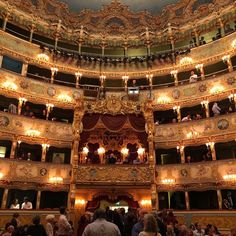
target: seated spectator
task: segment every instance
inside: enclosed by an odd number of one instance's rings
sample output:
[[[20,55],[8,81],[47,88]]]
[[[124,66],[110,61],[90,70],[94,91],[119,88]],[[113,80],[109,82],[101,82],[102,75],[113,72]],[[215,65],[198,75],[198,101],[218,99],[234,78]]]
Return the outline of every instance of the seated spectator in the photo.
[[[235,29],[231,28],[231,27],[228,23],[225,28],[225,34],[227,35],[235,31],[233,30]]]
[[[192,161],[191,160],[191,156],[187,156],[186,161],[186,163],[191,163]]]
[[[32,159],[30,151],[28,154],[27,152],[27,161],[31,161]]]
[[[112,152],[108,159],[108,164],[115,164],[116,163],[116,159],[113,153]]]
[[[5,227],[5,232],[0,236],[13,236],[13,234],[15,230],[14,226],[9,223],[7,223]]]
[[[40,223],[40,216],[36,215],[38,216],[35,216],[32,220],[33,225],[30,225],[27,230],[27,235],[36,236],[47,236],[46,231],[43,225],[41,224]]]
[[[13,203],[11,204],[10,209],[20,209],[20,205],[18,199],[15,199]]]
[[[218,105],[217,102],[215,102],[212,108],[213,115],[216,116],[220,115],[221,109]]]
[[[191,71],[191,75],[189,79],[189,83],[193,83],[197,82],[197,78],[198,78],[197,74],[194,73],[194,71]]]
[[[199,41],[200,45],[202,45],[206,44],[206,42],[204,36],[202,36]]]
[[[141,161],[139,157],[137,157],[134,161],[133,159],[133,164],[141,164]]]
[[[21,209],[28,210],[33,208],[32,204],[29,200],[28,197],[24,197],[24,202],[22,204]]]
[[[196,47],[195,46],[194,42],[191,40],[189,43],[189,47],[192,48]]]
[[[31,107],[27,106],[26,105],[25,110],[23,114],[25,116],[31,117],[30,116],[30,108]]]
[[[200,114],[196,114],[195,120],[199,120],[203,118],[202,117]]]
[[[202,230],[202,225],[201,224],[197,222],[196,224],[195,222],[195,228],[197,228],[193,231],[193,235],[196,236],[204,236],[205,234],[205,232],[203,228]]]
[[[123,163],[120,157],[118,158],[117,159],[115,164],[123,164]]]
[[[191,117],[188,113],[188,115],[182,118],[182,122],[191,121]]]

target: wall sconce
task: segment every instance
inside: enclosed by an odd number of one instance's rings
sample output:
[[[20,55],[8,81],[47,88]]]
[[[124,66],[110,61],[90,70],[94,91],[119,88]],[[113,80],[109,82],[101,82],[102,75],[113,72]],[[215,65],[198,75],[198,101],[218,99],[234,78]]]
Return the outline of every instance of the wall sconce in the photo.
[[[0,174],[0,179],[2,179],[4,175],[1,171]]]
[[[236,181],[236,174],[227,174],[223,176],[223,179],[227,181]]]
[[[151,206],[151,199],[145,199],[141,200],[140,204],[143,206]]]
[[[20,102],[23,107],[27,101],[27,99],[22,97],[19,98],[19,102]]]
[[[201,71],[203,68],[203,64],[198,64],[194,67],[198,70]]]
[[[171,99],[167,96],[162,96],[157,99],[157,103],[161,104],[165,104],[170,103]]]
[[[176,147],[177,151],[178,152],[183,151],[185,147],[186,146],[181,145],[183,146],[178,146]]]
[[[53,77],[58,71],[58,68],[54,67],[51,67],[51,72]]]
[[[207,105],[208,107],[209,101],[205,100],[201,102],[201,104],[202,108],[206,109]]]
[[[69,95],[65,94],[60,94],[58,97],[59,100],[63,102],[71,102],[72,100],[72,99]]]
[[[235,102],[236,100],[236,93],[234,94],[230,94],[228,97],[230,101],[231,102]]]
[[[97,151],[98,151],[98,155],[102,158],[102,157],[105,153],[105,148],[103,147],[99,147]],[[102,164],[102,159],[101,162]]]
[[[49,62],[49,56],[44,53],[41,53],[37,55],[37,59],[41,61],[48,62]]]
[[[210,93],[213,94],[222,93],[220,92],[224,91],[224,87],[221,85],[215,85],[215,86],[211,88]]]
[[[185,57],[180,60],[180,65],[185,65],[192,64],[193,63],[193,59],[190,57]]]
[[[83,154],[87,155],[89,151],[90,150],[86,147],[82,147],[84,148],[82,150]]]
[[[121,152],[123,156],[127,156],[129,153],[129,149],[128,149],[125,147],[121,149]]]
[[[104,87],[104,83],[106,79],[106,76],[105,75],[101,75],[100,78],[101,87]]]
[[[76,88],[80,87],[79,86],[79,82],[82,76],[82,73],[78,72],[75,73],[76,81]]]
[[[22,141],[20,140],[17,141],[17,142],[19,146],[20,146],[20,145]]]
[[[174,112],[177,113],[180,111],[180,106],[174,106],[173,109]]]
[[[223,62],[225,63],[229,63],[230,61],[230,55],[226,55],[222,57]]]
[[[170,72],[171,76],[175,77],[178,73],[178,70],[173,70]]]
[[[234,40],[233,41],[231,45],[235,50],[236,48],[236,39]]]
[[[152,87],[153,82],[152,84],[153,74],[146,74],[146,77],[149,82],[149,86],[151,86]]]
[[[207,148],[211,148],[212,149],[214,147],[215,143],[213,142],[210,142],[206,143]]]
[[[32,130],[27,130],[26,133],[27,136],[36,137],[40,136],[41,132],[37,130],[34,130],[30,129]]]
[[[76,199],[75,202],[76,205],[85,205],[86,203],[87,202],[83,199]]]
[[[50,144],[48,144],[44,143],[43,145],[42,143],[42,148],[46,150],[48,150],[50,146]]]
[[[137,152],[139,156],[143,156],[145,153],[145,148],[139,147],[141,148],[138,148]]]
[[[186,134],[187,138],[191,139],[192,138],[196,138],[198,134],[198,132],[196,131],[190,131],[190,132]]]
[[[170,185],[175,183],[175,179],[170,178],[168,179],[163,179],[162,182],[164,184],[170,184]]]
[[[63,182],[63,178],[58,176],[54,176],[54,177],[49,178],[49,181],[55,184],[59,184]]]
[[[49,112],[49,114],[52,110],[54,106],[53,104],[49,103],[46,104],[47,110]]]
[[[10,90],[15,90],[13,91],[17,90],[18,87],[14,82],[10,81],[5,81],[2,85],[3,88]]]

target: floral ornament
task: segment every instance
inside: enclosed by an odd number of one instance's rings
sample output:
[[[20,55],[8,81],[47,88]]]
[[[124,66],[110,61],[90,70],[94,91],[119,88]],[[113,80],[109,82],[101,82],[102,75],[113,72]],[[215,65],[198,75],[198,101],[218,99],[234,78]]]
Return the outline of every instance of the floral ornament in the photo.
[[[97,176],[97,170],[93,168],[92,169],[91,168],[89,172],[90,174],[91,179],[92,178],[96,178]]]
[[[75,100],[79,100],[77,99],[81,98],[81,95],[79,91],[74,91],[72,95]]]
[[[178,99],[180,96],[180,91],[178,89],[174,89],[172,92],[172,96],[174,99]]]
[[[227,84],[229,85],[233,85],[235,82],[235,78],[234,77],[231,77],[227,78]]]
[[[51,97],[55,96],[56,95],[56,91],[54,87],[49,87],[47,91],[47,94]]]
[[[181,169],[180,173],[181,171],[181,176],[186,177],[188,176],[188,171],[185,169]]]
[[[225,119],[221,119],[219,120],[217,125],[218,129],[223,130],[224,130],[228,129],[229,125],[229,121]]]
[[[204,92],[208,89],[207,88],[206,84],[200,84],[199,86],[199,90],[200,92]]]
[[[24,89],[27,89],[29,86],[28,82],[24,80],[20,82],[20,87]]]
[[[9,125],[10,121],[8,117],[4,116],[0,116],[0,126],[7,127]]]
[[[46,168],[42,168],[41,170],[40,168],[40,174],[41,176],[45,176],[47,173],[47,169]]]
[[[134,178],[137,178],[138,174],[136,169],[135,171],[134,168],[131,172],[131,176]]]

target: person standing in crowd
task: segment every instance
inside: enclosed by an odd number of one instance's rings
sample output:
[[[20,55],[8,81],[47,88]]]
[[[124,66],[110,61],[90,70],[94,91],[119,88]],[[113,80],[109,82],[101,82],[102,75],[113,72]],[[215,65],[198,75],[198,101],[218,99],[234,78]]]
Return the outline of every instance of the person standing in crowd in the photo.
[[[143,209],[140,209],[138,213],[139,213],[139,217],[138,221],[133,227],[132,232],[132,236],[138,236],[141,231],[143,231],[144,225],[144,216],[148,213],[147,210]]]
[[[82,236],[83,233],[86,226],[90,223],[91,223],[91,215],[88,213],[84,213],[86,214],[82,215],[78,223],[78,225],[77,236]]]
[[[138,236],[162,236],[158,233],[159,231],[155,217],[151,214],[146,214],[144,217],[144,230],[138,234],[140,235]]]
[[[114,224],[110,222],[109,222],[105,219],[106,217],[105,211],[101,209],[97,209],[94,214],[94,222],[86,226],[82,236],[121,236],[121,234],[118,227]]]
[[[202,225],[201,224],[197,222],[196,224],[195,222],[195,228],[197,228],[193,231],[193,235],[196,236],[204,236],[205,235],[205,231],[206,230],[202,229]]]
[[[58,226],[58,229],[56,233],[57,236],[71,236],[73,233],[73,231],[70,223],[69,223],[67,218],[66,215],[67,214],[66,209],[65,207],[60,207],[60,215],[57,226]]]
[[[11,204],[10,209],[20,209],[20,205],[18,199],[15,199],[13,203]]]
[[[213,105],[212,110],[214,116],[216,116],[220,115],[221,109],[218,105],[216,101]]]
[[[46,221],[45,229],[46,231],[47,236],[54,236],[54,229],[55,219],[55,215],[47,215],[45,219]]]
[[[46,231],[43,225],[41,224],[40,223],[40,215],[39,217],[38,215],[34,217],[32,221],[33,225],[30,225],[27,230],[27,235],[34,236],[47,236]]]
[[[17,229],[21,224],[18,218],[19,218],[19,214],[18,213],[14,213],[13,216],[13,217],[10,222],[10,224],[14,226],[15,229]]]
[[[22,204],[21,209],[28,210],[33,208],[32,204],[29,200],[28,197],[24,197],[24,202]]]

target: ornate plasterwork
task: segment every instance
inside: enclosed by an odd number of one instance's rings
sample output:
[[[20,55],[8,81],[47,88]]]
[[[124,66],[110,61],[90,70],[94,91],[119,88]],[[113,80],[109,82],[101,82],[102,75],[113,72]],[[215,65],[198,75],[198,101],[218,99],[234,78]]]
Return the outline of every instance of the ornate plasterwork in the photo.
[[[212,22],[212,18],[217,18],[214,13],[219,11],[219,15],[224,15],[226,8],[232,9],[234,1],[232,0],[220,1],[212,0],[211,3],[200,3],[196,0],[182,0],[177,3],[166,6],[160,16],[154,16],[146,11],[133,13],[126,5],[114,0],[109,5],[105,6],[98,12],[87,9],[82,11],[78,14],[71,12],[66,4],[56,0],[49,0],[45,1],[41,0],[36,1],[24,0],[11,1],[6,0],[2,2],[2,15],[6,15],[7,10],[11,12],[11,20],[19,24],[28,29],[34,27],[35,31],[39,32],[50,37],[59,37],[65,40],[77,42],[81,42],[86,41],[86,44],[93,45],[101,45],[105,39],[105,44],[118,45],[122,46],[125,41],[135,45],[147,43],[147,37],[142,38],[140,34],[145,33],[145,28],[148,26],[152,33],[151,40],[148,39],[149,42],[155,41],[157,36],[168,39],[171,36],[161,31],[166,27],[167,23],[171,23],[176,26],[180,26],[184,25],[183,29],[176,32],[175,38],[186,37],[186,32],[191,35],[191,32],[186,25],[191,25],[192,29],[192,23],[200,21],[199,19],[205,19],[199,25],[199,30],[203,30],[211,25],[216,26],[217,20]],[[224,18],[231,17],[232,19],[232,14]],[[204,23],[205,27],[201,27]]]
[[[216,142],[230,140],[235,140],[236,131],[236,113],[232,113],[227,115],[222,115],[215,117],[194,121],[185,122],[173,124],[160,125],[155,127],[155,134],[154,141],[158,147],[166,147],[170,146],[175,147],[180,143],[185,146],[190,145],[196,145],[201,143],[207,143],[207,140],[211,139],[211,141]]]
[[[38,187],[39,188],[46,188],[44,189],[51,188],[53,184],[55,188],[61,184],[54,184],[50,182],[50,178],[55,176],[59,176],[63,178],[62,186],[70,184],[70,180],[71,166],[69,165],[60,165],[47,163],[28,161],[20,161],[9,159],[2,159],[0,162],[0,170],[2,174],[3,172],[3,177],[0,182],[1,186],[7,185],[12,186],[18,185],[18,186],[22,185],[20,188],[24,188],[23,184],[21,183],[25,183],[27,189],[30,184]]]
[[[99,165],[79,165],[78,168],[77,184],[82,185],[88,185],[94,184],[99,185],[103,184],[104,185],[131,185],[135,184],[136,185],[143,185],[150,184],[152,175],[148,165],[128,165],[130,166],[124,165],[105,165],[107,166]]]
[[[201,189],[201,191],[205,190],[214,189],[225,189],[229,188],[231,189],[236,188],[236,184],[232,181],[225,181],[223,178],[224,175],[228,175],[234,173],[236,169],[236,161],[232,159],[230,160],[218,161],[214,161],[195,163],[188,164],[174,165],[157,166],[156,170],[158,174],[156,180],[157,187],[159,191],[167,191],[172,190],[180,191],[178,190],[185,191],[195,191]],[[163,179],[168,179],[171,178],[175,178],[175,183],[170,185],[161,183]]]

